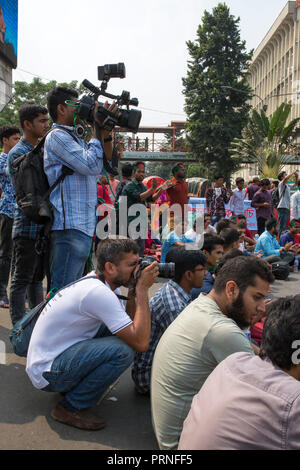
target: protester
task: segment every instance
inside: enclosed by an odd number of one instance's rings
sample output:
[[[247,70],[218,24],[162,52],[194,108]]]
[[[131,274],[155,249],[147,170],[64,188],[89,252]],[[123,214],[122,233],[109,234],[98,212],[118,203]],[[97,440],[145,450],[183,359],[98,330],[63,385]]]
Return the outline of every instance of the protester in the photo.
[[[206,267],[206,257],[199,251],[187,250],[183,247],[172,247],[167,256],[167,262],[171,262],[175,263],[175,277],[167,282],[158,290],[150,301],[151,325],[151,333],[149,347],[147,352],[135,354],[132,376],[137,391],[142,394],[149,394],[152,363],[156,347],[163,333],[188,304],[191,299],[190,293],[192,289],[201,287],[205,276],[207,272]]]
[[[136,240],[140,248],[139,253],[141,257],[144,256],[145,240],[147,238],[148,228],[148,217],[146,209],[146,204],[149,202],[155,202],[162,193],[164,191],[169,187],[169,183],[167,182],[157,188],[157,180],[153,179],[151,187],[149,189],[142,183],[145,178],[145,166],[143,162],[137,162],[133,167],[133,174],[132,181],[127,185],[125,187],[123,191],[124,196],[127,196],[127,207],[128,215],[127,219],[128,231],[128,235]],[[139,222],[134,227],[130,227],[131,222]],[[122,213],[120,213],[120,226],[125,225],[121,223],[122,218]],[[141,210],[141,204],[145,209],[143,213]],[[136,232],[136,234],[131,233],[133,228]],[[118,209],[122,212],[121,205]],[[134,213],[134,207],[136,204],[136,210]],[[140,230],[136,230],[138,226]]]
[[[133,359],[133,349],[142,352],[148,349],[151,326],[151,322],[148,299],[148,291],[158,276],[157,263],[153,263],[142,271],[136,285],[134,294],[132,288],[135,282],[134,275],[139,263],[138,246],[134,241],[129,239],[117,240],[106,240],[100,243],[97,250],[97,270],[78,282],[62,290],[50,300],[38,319],[32,334],[28,352],[26,371],[34,386],[39,389],[49,392],[59,392],[65,395],[51,412],[51,417],[62,423],[88,430],[100,429],[104,427],[104,421],[89,410],[99,399],[107,389],[130,365]],[[126,309],[119,298],[121,286],[130,287]]]
[[[36,240],[42,228],[43,227],[28,219],[22,212],[16,205],[12,233],[13,246],[12,250],[11,279],[9,294],[9,304],[11,320],[13,325],[25,315],[25,301],[27,296],[29,308],[33,308],[43,300],[43,291],[42,282],[44,275],[43,257],[37,254],[35,247]],[[23,136],[19,142],[11,149],[8,155],[8,166],[10,177],[13,172],[12,163],[16,158],[29,152],[38,144],[39,139],[45,135],[49,127],[48,109],[44,107],[36,104],[23,104],[19,110],[19,118],[21,127],[23,131]]]
[[[128,163],[123,165],[121,170],[121,174],[122,176],[121,180],[116,188],[116,195],[114,205],[115,212],[116,230],[116,234],[120,233],[119,221],[120,223],[119,210],[119,205],[122,204],[122,201],[124,197],[123,194],[125,187],[131,182],[132,178],[132,174],[133,170],[132,165]],[[128,226],[124,227],[122,231],[123,233],[127,233],[127,227]],[[127,219],[126,217],[126,221],[127,223]]]
[[[240,240],[241,244],[240,249],[246,253],[247,254],[254,251],[256,244],[256,243],[253,239],[248,237],[246,234],[247,227],[245,221],[239,221],[237,225],[237,229],[240,235]]]
[[[240,235],[238,231],[238,230],[232,228],[228,228],[222,230],[219,235],[224,241],[223,246],[224,249],[224,253],[226,253],[230,250],[236,248],[238,249],[240,246]]]
[[[116,179],[114,175],[110,174],[106,177],[108,177],[108,194],[110,198],[110,203],[114,206],[116,195],[116,191],[118,186],[120,182],[118,179]]]
[[[233,219],[221,219],[216,225],[216,234],[219,235],[223,229],[231,228],[236,229],[237,225],[237,223],[235,217],[231,218]]]
[[[75,133],[77,118],[74,114],[75,107],[71,104],[77,101],[78,97],[77,91],[67,87],[55,87],[48,93],[47,100],[49,112],[53,122],[54,130],[46,137],[44,157],[44,167],[50,186],[55,182],[62,173],[63,165],[74,171],[69,175],[50,193],[50,201],[53,207],[54,219],[51,235],[52,247],[52,256],[51,289],[62,287],[82,276],[86,261],[89,255],[97,221],[96,215],[97,201],[97,180],[103,171],[103,150],[102,145],[96,136],[95,130],[93,130],[93,138],[87,143]],[[112,145],[110,132],[104,129],[100,132],[107,160],[112,160]],[[96,105],[94,113],[95,122],[101,127],[102,123],[99,119],[97,113],[98,105]],[[112,113],[116,111],[116,106],[105,104]],[[58,127],[64,127],[66,131]],[[60,262],[64,258],[64,263]]]
[[[201,250],[208,260],[206,265],[208,272],[204,280],[203,285],[199,288],[193,288],[191,292],[191,296],[192,300],[196,299],[200,293],[209,293],[213,287],[214,281],[215,280],[214,273],[215,268],[222,257],[224,253],[223,247],[224,243],[224,239],[216,235],[206,234],[204,236],[204,243]]]
[[[299,342],[300,328],[299,312],[300,308],[300,295],[283,298],[273,301],[270,305],[264,327],[262,342],[259,357],[240,352],[232,355],[219,364],[206,381],[198,394],[194,397],[189,415],[185,421],[179,445],[180,450],[300,450],[298,417],[300,412],[300,367],[296,348]]]
[[[289,251],[293,245],[292,241],[285,244],[285,246],[280,246],[276,238],[279,233],[279,224],[275,218],[270,218],[266,223],[266,231],[258,238],[254,252],[255,253],[259,252],[259,251],[263,253],[262,258],[271,263],[279,261],[284,261],[289,264],[293,265],[295,258],[294,254]]]
[[[10,269],[12,253],[12,230],[15,206],[14,188],[12,184],[11,179],[7,170],[7,156],[10,151],[20,140],[20,131],[18,127],[11,125],[5,125],[0,128],[0,140],[2,147],[2,151],[0,155],[0,188],[2,192],[0,203],[0,308],[8,308],[9,306],[7,291]]]
[[[291,197],[290,196],[290,188],[288,184],[289,180],[295,175],[296,181],[293,187],[298,186],[298,174],[297,169],[288,175],[284,170],[278,176],[279,183],[278,187],[279,195],[279,202],[277,208],[279,220],[279,237],[286,228],[288,221],[289,217],[290,201]]]
[[[225,209],[225,205],[229,202],[232,192],[227,190],[223,185],[224,181],[224,177],[218,173],[214,178],[214,187],[207,189],[206,196],[206,205],[208,212],[211,216],[211,222],[213,226],[223,218],[225,217],[226,213]]]
[[[236,352],[244,352],[254,354],[249,342],[241,329],[249,326],[256,315],[264,316],[266,308],[264,300],[268,293],[269,285],[275,279],[264,261],[251,257],[242,256],[228,261],[217,274],[213,290],[207,295],[202,294],[194,301],[173,321],[160,340],[155,353],[152,370],[151,389],[152,416],[155,433],[160,449],[169,450],[177,448],[184,421],[189,411],[193,397],[198,392],[209,375],[222,360]],[[217,392],[222,393],[222,386]]]
[[[97,192],[98,202],[97,211],[98,221],[96,229],[95,242],[95,246],[94,248],[96,253],[98,244],[100,240],[106,238],[110,230],[110,223],[109,216],[111,212],[112,208],[112,204],[111,199],[108,192],[108,181],[107,176],[103,176],[98,179],[97,185]],[[105,219],[105,225],[100,225],[98,223]]]
[[[210,214],[206,214],[208,213],[204,214],[204,233],[207,234],[216,234],[216,230],[211,224],[211,218]]]
[[[282,247],[286,245],[287,243],[292,242],[294,246],[295,240],[295,238],[298,233],[300,233],[300,220],[298,220],[292,219],[289,223],[288,230],[282,234],[279,240],[279,245]]]
[[[188,238],[185,233],[186,229],[186,221],[179,215],[174,222],[174,231],[170,232],[166,239],[164,240],[161,251],[161,261],[163,264],[166,260],[166,257],[169,250],[172,246],[184,246],[195,242],[192,238]]]
[[[170,231],[174,231],[174,217],[181,215],[182,218],[185,218],[185,208],[187,208],[188,200],[188,184],[185,179],[186,172],[183,163],[176,163],[172,169],[173,178],[169,182],[169,186],[166,192],[169,202],[170,207],[177,204],[181,210],[181,214],[175,214],[171,210],[170,215],[170,219],[169,223]]]
[[[201,217],[196,218],[193,224],[192,228],[186,231],[185,235],[188,239],[192,239],[195,243],[199,243],[202,242],[203,244],[204,230],[204,221],[203,217],[199,216]]]
[[[272,198],[269,190],[270,186],[270,180],[266,178],[260,182],[261,187],[254,195],[251,204],[256,210],[258,233],[260,236],[265,230],[265,224],[268,219],[272,216],[273,209],[272,202]]]
[[[298,181],[297,187],[298,187],[297,191],[292,195],[291,200],[291,218],[294,219],[300,219],[300,181]]]
[[[254,240],[253,236],[251,232],[247,227],[247,219],[245,215],[244,214],[240,214],[236,216],[237,225],[240,222],[245,222],[246,226],[245,231],[245,236],[253,241],[255,241]]]
[[[236,215],[244,212],[244,207],[245,191],[244,186],[245,182],[243,178],[239,177],[236,180],[236,189],[233,190],[229,203],[229,210],[233,213],[231,214]]]
[[[259,190],[260,186],[260,180],[258,177],[254,177],[252,182],[247,186],[246,191],[245,198],[248,200],[252,201],[253,198],[255,193]]]

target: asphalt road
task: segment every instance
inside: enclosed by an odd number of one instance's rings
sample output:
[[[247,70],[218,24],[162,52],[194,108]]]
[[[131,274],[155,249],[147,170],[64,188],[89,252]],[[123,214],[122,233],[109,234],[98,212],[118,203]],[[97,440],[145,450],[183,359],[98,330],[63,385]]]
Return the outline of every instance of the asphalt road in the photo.
[[[51,394],[34,389],[25,372],[25,364],[26,360],[13,354],[8,335],[11,324],[8,310],[0,309],[0,360],[0,449],[13,450],[158,450],[151,423],[150,400],[135,393],[129,370],[121,376],[119,381],[99,405],[95,406],[94,410],[105,419],[107,427],[100,431],[84,431],[61,424],[53,420],[50,416],[50,412],[60,398],[59,394]],[[292,273],[287,281],[276,281],[273,287],[273,297],[300,294],[300,273]],[[155,285],[152,292],[160,287],[160,283]],[[4,345],[7,354],[2,354]]]

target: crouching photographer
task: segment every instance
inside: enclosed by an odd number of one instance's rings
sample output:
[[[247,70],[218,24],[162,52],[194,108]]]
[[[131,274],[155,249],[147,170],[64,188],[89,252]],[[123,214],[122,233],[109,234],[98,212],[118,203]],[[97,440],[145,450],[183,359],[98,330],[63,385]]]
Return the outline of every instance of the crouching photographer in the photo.
[[[157,278],[159,273],[156,261],[144,269],[136,281],[135,277],[139,264],[138,245],[131,239],[106,239],[98,246],[96,271],[64,288],[51,299],[39,317],[33,331],[28,351],[26,371],[35,387],[47,392],[60,392],[64,395],[62,401],[52,410],[51,415],[55,420],[81,429],[94,430],[103,428],[105,424],[102,419],[88,409],[97,403],[104,393],[132,363],[135,351],[144,352],[148,349],[151,327],[151,322],[148,298],[148,291]],[[126,310],[122,302],[125,298],[119,294],[121,285],[129,288]]]

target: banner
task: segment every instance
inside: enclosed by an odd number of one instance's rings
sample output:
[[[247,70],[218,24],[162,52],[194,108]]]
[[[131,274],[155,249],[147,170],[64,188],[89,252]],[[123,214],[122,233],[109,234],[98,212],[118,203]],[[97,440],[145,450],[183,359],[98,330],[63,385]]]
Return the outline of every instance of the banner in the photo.
[[[191,213],[191,217],[198,217],[202,216],[207,212],[206,203],[206,198],[189,198],[189,220]],[[251,201],[248,200],[244,200],[244,214],[246,218],[247,224],[247,228],[254,231],[257,230],[257,223],[256,212],[255,208],[251,207]],[[225,207],[226,214],[226,218],[232,218],[232,213],[229,209],[229,204],[226,204]]]

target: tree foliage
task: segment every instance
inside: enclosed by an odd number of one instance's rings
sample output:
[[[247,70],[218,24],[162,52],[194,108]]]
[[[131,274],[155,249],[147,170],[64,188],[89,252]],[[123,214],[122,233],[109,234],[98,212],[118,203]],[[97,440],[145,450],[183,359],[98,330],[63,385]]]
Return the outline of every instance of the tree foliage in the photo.
[[[300,118],[294,119],[288,123],[291,108],[291,104],[282,103],[270,119],[268,118],[263,110],[259,112],[253,110],[251,118],[242,133],[242,138],[236,138],[233,142],[230,151],[235,161],[255,163],[258,165],[259,173],[262,177],[275,178],[287,163],[291,163],[299,161],[300,153],[300,147],[296,140],[300,137],[300,128],[296,126],[300,123]]]
[[[211,13],[205,11],[202,21],[198,28],[196,40],[187,42],[190,59],[188,63],[187,77],[183,79],[185,102],[185,109],[188,117],[187,124],[187,143],[190,156],[198,158],[202,163],[204,167],[210,169],[213,162],[215,166],[215,170],[224,174],[225,178],[229,180],[230,174],[238,169],[238,163],[231,159],[228,148],[233,139],[241,136],[241,132],[247,121],[250,108],[247,102],[251,97],[251,90],[247,82],[247,71],[253,52],[246,53],[245,41],[241,41],[239,27],[239,18],[234,18],[225,4],[220,3]],[[223,89],[222,86],[232,87],[239,90]]]
[[[0,126],[6,124],[10,124],[19,126],[18,111],[22,104],[30,102],[43,105],[46,105],[46,98],[49,91],[57,86],[67,86],[77,90],[81,94],[84,90],[83,85],[78,85],[78,81],[73,81],[69,83],[58,83],[54,80],[44,84],[40,78],[34,78],[32,82],[28,83],[24,81],[18,81],[14,82],[12,99],[0,113]]]

